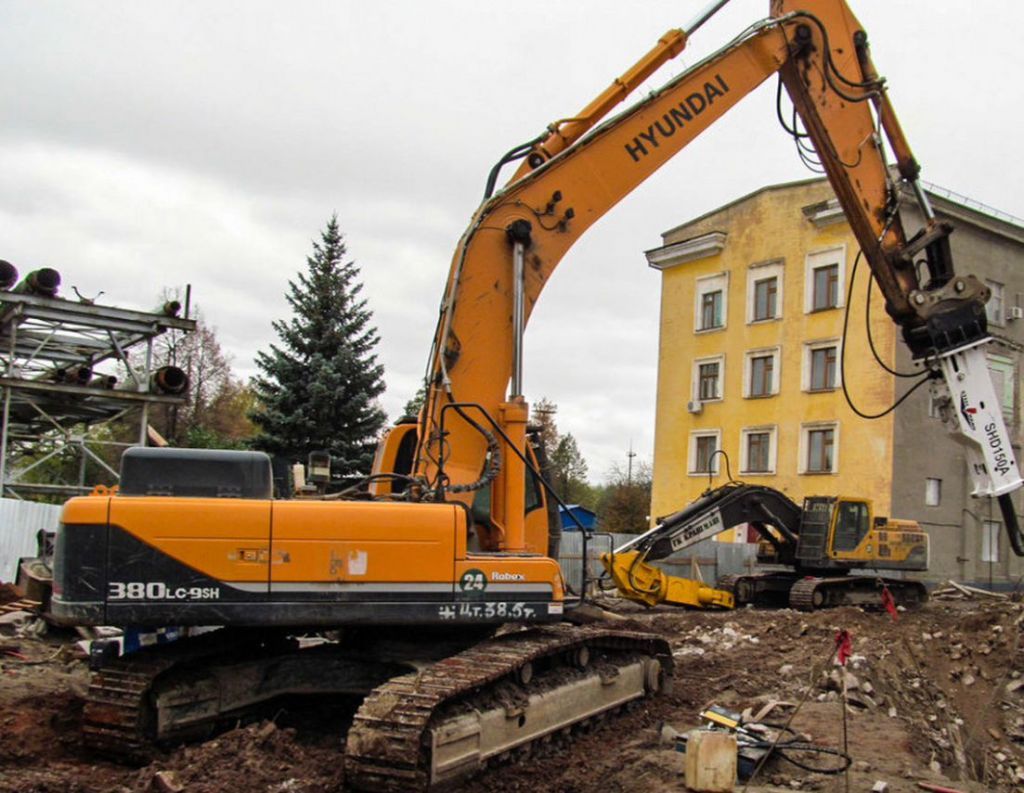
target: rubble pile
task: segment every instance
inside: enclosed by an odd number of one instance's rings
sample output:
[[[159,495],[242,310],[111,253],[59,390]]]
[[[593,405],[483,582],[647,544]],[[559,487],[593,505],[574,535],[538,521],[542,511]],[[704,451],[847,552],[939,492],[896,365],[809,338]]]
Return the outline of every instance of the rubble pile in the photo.
[[[899,714],[912,728],[913,733],[929,751],[929,763],[936,769],[954,769],[954,778],[980,780],[992,788],[1024,788],[1024,657],[1021,653],[1020,632],[1024,617],[1020,604],[987,605],[959,620],[948,620],[948,627],[907,633],[898,645],[880,652],[875,666],[879,683],[890,703],[890,715]]]
[[[279,728],[271,720],[230,731],[200,745],[184,747],[167,758],[159,760],[139,772],[128,791],[159,791],[163,793],[217,793],[243,788],[237,787],[244,779],[244,789],[274,793],[333,793],[342,789],[343,777],[342,765],[343,735],[310,736],[312,741],[302,739],[295,728]]]
[[[890,793],[909,793],[928,783],[968,793],[1024,790],[1024,656],[1020,638],[1024,606],[1009,599],[976,596],[951,588],[956,593],[892,620],[885,612],[846,608],[822,612],[773,611],[693,612],[663,607],[647,611],[622,603],[617,625],[659,633],[670,640],[677,669],[672,691],[574,738],[573,742],[536,751],[467,783],[462,789],[474,793],[549,789],[611,792],[681,788],[682,755],[661,736],[699,726],[701,710],[713,704],[764,722],[790,723],[801,741],[831,749],[840,748],[845,695],[852,790],[886,789]],[[112,765],[86,753],[77,735],[88,674],[78,634],[53,628],[30,612],[0,623],[0,791],[215,793],[245,789],[271,792],[336,790],[342,788],[344,735],[352,711],[301,719],[278,715],[271,721],[239,726],[202,744],[175,748],[142,769]],[[748,793],[784,790],[833,790],[842,780],[776,759],[765,766]],[[852,634],[852,652],[844,668],[835,664],[836,634],[842,629]]]

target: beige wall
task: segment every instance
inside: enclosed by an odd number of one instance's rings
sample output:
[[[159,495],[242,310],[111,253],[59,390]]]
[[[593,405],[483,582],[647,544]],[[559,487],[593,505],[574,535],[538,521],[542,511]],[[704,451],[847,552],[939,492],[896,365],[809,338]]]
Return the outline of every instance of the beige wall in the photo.
[[[890,502],[892,415],[876,421],[860,420],[847,406],[840,390],[808,394],[802,381],[806,342],[842,337],[843,308],[806,313],[805,296],[807,254],[840,247],[845,271],[842,301],[858,249],[849,228],[842,220],[819,227],[805,215],[804,208],[827,200],[832,194],[824,180],[765,189],[663,235],[663,253],[674,244],[722,231],[727,236],[720,252],[663,268],[652,516],[660,516],[680,508],[708,486],[708,474],[691,474],[690,441],[693,430],[721,430],[721,446],[729,454],[733,477],[778,488],[798,502],[807,494],[856,495],[874,499],[876,514],[888,514]],[[863,330],[867,266],[861,261],[850,318],[851,328],[846,353],[846,376],[857,406],[874,413],[892,404],[894,381],[872,361]],[[783,261],[782,317],[753,324],[747,322],[748,275],[752,265],[775,259]],[[838,428],[838,465],[835,474],[800,473],[801,428],[818,421],[836,421]],[[696,292],[700,278],[723,273],[729,278],[725,329],[695,333]],[[741,474],[741,430],[753,427],[775,427],[777,455],[773,475]],[[763,398],[744,398],[745,353],[779,347],[778,395]],[[693,372],[695,359],[724,354],[724,399],[704,404],[700,414],[689,413],[687,403],[695,398]],[[876,347],[891,366],[895,344],[895,329],[885,314],[877,288],[872,299],[872,326]],[[726,481],[724,464],[711,482],[716,486]],[[648,260],[657,259],[658,251],[651,251]]]

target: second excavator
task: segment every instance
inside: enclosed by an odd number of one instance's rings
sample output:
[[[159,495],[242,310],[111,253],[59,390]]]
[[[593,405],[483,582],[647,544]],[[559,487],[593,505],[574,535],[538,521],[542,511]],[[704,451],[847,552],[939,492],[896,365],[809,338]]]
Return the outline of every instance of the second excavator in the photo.
[[[746,605],[778,605],[807,610],[844,605],[881,605],[888,598],[893,605],[915,606],[927,600],[927,589],[918,581],[872,574],[852,574],[856,570],[920,572],[928,569],[929,553],[928,537],[917,522],[876,516],[869,498],[813,496],[805,498],[802,507],[775,488],[733,481],[709,491],[682,510],[659,520],[655,527],[602,557],[603,563],[622,595],[651,606],[663,603],[699,608],[727,608]],[[650,563],[683,551],[726,530],[745,524],[751,526],[761,538],[758,562],[771,567],[770,571],[724,576],[713,589],[697,581],[669,576]]]

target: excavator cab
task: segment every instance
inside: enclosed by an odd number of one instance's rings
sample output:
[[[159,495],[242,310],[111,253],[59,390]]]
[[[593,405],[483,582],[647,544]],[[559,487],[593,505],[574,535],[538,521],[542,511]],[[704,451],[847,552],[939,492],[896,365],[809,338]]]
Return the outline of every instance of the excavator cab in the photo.
[[[929,550],[928,536],[915,521],[891,521],[886,518],[874,518],[870,500],[854,498],[815,496],[805,498],[796,557],[802,567],[817,570],[849,570],[856,567],[910,570],[927,570]]]

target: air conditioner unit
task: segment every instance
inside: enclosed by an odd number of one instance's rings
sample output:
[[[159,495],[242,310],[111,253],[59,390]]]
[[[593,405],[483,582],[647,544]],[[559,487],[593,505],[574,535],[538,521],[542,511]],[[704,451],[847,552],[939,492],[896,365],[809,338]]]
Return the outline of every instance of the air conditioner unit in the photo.
[[[689,413],[694,414],[698,414],[702,412],[703,406],[703,402],[697,400],[687,402],[687,409]]]
[[[1013,306],[1009,308],[1008,319],[1015,320],[1024,318],[1024,308],[1017,306]]]

